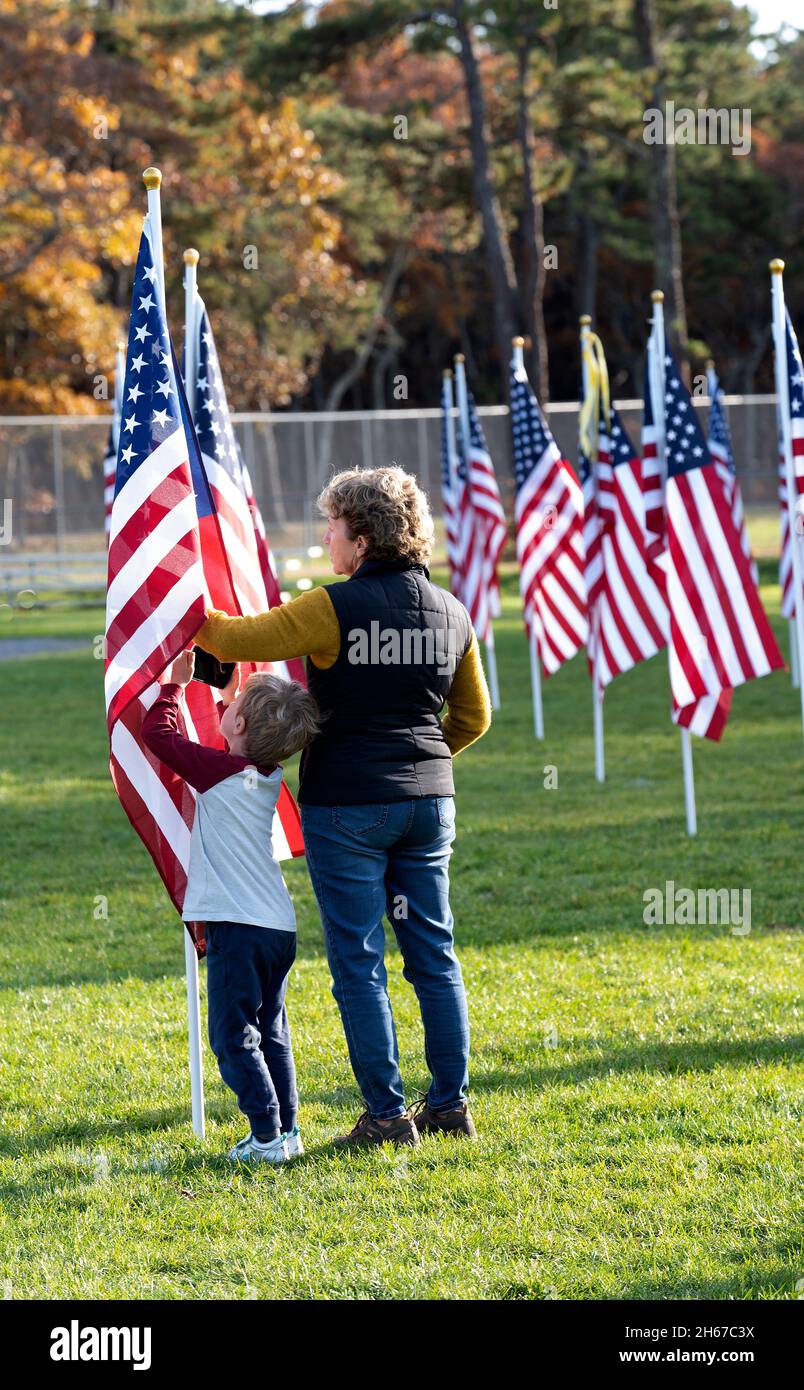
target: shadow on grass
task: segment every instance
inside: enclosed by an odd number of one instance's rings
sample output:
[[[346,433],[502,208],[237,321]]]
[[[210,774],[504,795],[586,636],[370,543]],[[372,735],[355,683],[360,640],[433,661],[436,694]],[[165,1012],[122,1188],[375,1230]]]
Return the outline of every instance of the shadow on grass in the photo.
[[[763,1064],[774,1061],[795,1061],[801,1056],[804,1034],[785,1037],[749,1039],[732,1042],[715,1040],[695,1043],[635,1044],[614,1050],[602,1043],[600,1056],[558,1065],[550,1065],[542,1040],[531,1043],[528,1048],[534,1055],[533,1065],[525,1069],[518,1067],[477,1070],[477,1064],[486,1054],[499,1052],[498,1048],[474,1048],[470,1062],[470,1093],[535,1091],[559,1084],[576,1085],[585,1081],[608,1076],[650,1072],[671,1075],[708,1072],[724,1065],[741,1066],[752,1062]],[[314,1092],[301,1091],[301,1103],[341,1106],[349,1100],[351,1093],[341,1086],[328,1091]],[[585,1037],[577,1045],[585,1051],[595,1042]]]

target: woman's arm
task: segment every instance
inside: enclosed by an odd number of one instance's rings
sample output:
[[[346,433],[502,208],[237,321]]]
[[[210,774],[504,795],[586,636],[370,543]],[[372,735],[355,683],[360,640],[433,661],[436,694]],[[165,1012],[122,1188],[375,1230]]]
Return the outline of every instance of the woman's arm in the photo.
[[[276,661],[309,655],[316,666],[325,669],[333,665],[340,650],[340,631],[335,611],[326,589],[320,587],[304,594],[263,614],[251,617],[233,617],[218,611],[213,611],[194,638],[196,644],[222,661]]]
[[[473,632],[470,645],[458,667],[448,697],[448,711],[442,722],[442,730],[450,752],[454,756],[482,736],[491,725],[491,703],[476,636]]]

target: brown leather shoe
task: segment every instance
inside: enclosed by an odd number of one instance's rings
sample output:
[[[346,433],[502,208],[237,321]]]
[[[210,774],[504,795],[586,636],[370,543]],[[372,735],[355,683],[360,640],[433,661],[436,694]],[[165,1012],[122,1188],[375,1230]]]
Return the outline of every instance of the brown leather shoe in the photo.
[[[409,1108],[408,1114],[415,1125],[420,1135],[444,1133],[452,1136],[473,1140],[477,1140],[477,1132],[467,1102],[447,1111],[432,1111],[425,1098]]]
[[[416,1146],[419,1142],[419,1133],[408,1113],[385,1120],[374,1119],[368,1110],[362,1113],[354,1127],[348,1134],[337,1136],[332,1140],[336,1147],[356,1147],[382,1144],[388,1141],[396,1146]]]

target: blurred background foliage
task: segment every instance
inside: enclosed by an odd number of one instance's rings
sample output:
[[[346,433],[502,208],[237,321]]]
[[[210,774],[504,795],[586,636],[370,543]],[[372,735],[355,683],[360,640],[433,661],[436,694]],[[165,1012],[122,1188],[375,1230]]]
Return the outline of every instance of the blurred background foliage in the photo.
[[[684,287],[676,340],[694,370],[712,353],[729,391],[772,390],[767,262],[773,254],[787,258],[787,299],[795,319],[803,307],[804,40],[791,28],[757,46],[748,12],[726,0],[565,0],[556,4],[349,0],[275,7],[169,0],[0,0],[0,414],[91,413],[109,409],[95,394],[126,324],[132,272],[145,202],[140,173],[151,162],[161,166],[168,293],[174,339],[181,341],[183,249],[192,244],[200,250],[199,284],[213,318],[231,403],[237,409],[371,407],[438,403],[441,370],[454,350],[464,351],[479,400],[496,403],[504,394],[503,344],[510,329],[528,334],[531,371],[544,398],[574,399],[578,388],[577,316],[591,311],[606,345],[617,395],[639,395],[649,292],[666,274]],[[752,145],[746,158],[722,144],[677,146],[670,170],[643,140],[643,113],[660,94],[681,107],[750,109]],[[661,262],[662,218],[670,214],[681,233],[675,268]]]

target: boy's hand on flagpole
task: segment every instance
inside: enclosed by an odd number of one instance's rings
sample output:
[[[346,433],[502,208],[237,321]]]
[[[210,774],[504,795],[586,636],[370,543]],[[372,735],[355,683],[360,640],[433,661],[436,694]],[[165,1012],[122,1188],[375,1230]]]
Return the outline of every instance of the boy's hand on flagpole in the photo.
[[[239,663],[235,663],[233,672],[226,686],[221,689],[221,698],[224,706],[230,705],[236,698],[239,692],[241,671]]]

